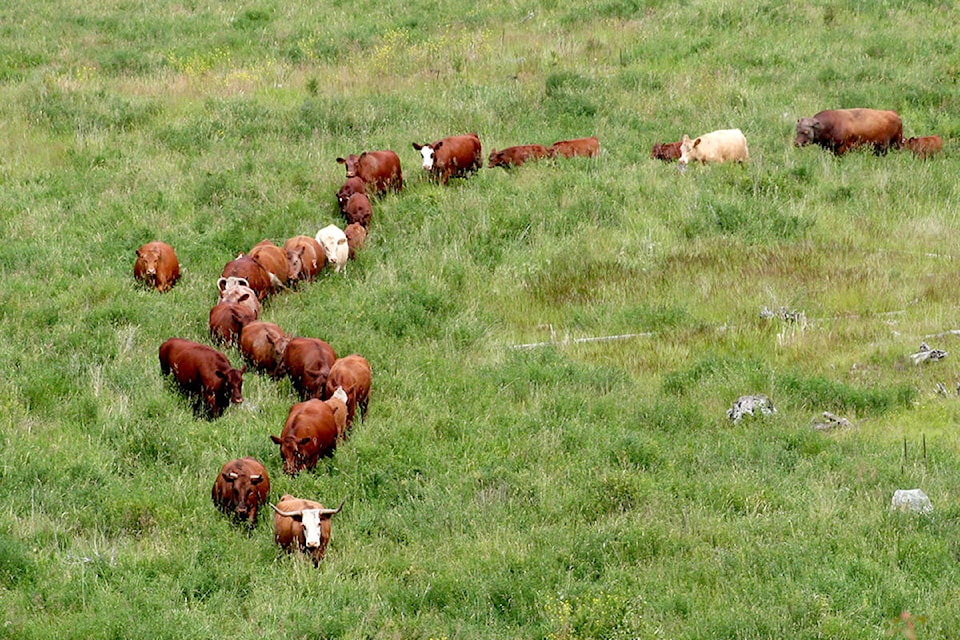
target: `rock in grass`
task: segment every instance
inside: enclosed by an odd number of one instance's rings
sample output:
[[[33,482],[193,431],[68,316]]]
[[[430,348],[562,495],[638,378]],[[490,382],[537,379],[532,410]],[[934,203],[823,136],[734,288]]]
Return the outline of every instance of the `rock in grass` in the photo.
[[[744,415],[758,416],[776,413],[774,405],[765,394],[741,396],[727,412],[728,417],[735,423],[738,423]]]
[[[906,490],[900,489],[895,491],[892,500],[892,509],[926,515],[932,513],[933,507],[929,497],[920,489],[914,489]]]

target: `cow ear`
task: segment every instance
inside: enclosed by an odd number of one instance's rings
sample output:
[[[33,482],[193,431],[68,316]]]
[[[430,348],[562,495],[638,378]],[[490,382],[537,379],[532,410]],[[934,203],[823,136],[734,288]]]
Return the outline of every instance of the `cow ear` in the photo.
[[[223,380],[227,380],[227,376],[225,372],[218,370],[214,372],[216,376]]]
[[[270,434],[270,439],[276,444],[281,444],[282,440],[277,436]]]
[[[232,482],[237,478],[237,474],[235,473],[230,472],[226,472],[222,474],[223,479],[227,482]]]
[[[443,146],[443,142],[442,140],[438,142],[437,142],[433,148],[434,152]]]
[[[336,160],[336,162],[340,164],[344,164],[346,163],[345,159],[341,157],[337,157]]]
[[[298,440],[298,444],[303,445],[304,445],[308,444],[311,440],[311,438],[307,437],[305,437]]]
[[[217,281],[217,283],[218,289],[222,292],[224,291],[226,283],[226,278],[222,277]]]
[[[259,474],[250,477],[251,483],[255,485],[259,484],[264,480],[264,476]]]
[[[696,148],[701,142],[701,138],[698,137],[695,141],[694,140],[693,147]]]
[[[414,149],[418,151],[422,149],[423,147],[423,145],[421,145],[415,142],[413,142],[412,145]]]

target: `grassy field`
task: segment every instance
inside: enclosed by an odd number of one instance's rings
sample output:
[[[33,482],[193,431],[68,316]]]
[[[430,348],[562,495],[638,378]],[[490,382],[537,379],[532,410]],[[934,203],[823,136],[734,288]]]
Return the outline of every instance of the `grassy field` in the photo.
[[[960,258],[960,83],[955,8],[936,2],[773,2],[613,0],[585,4],[522,0],[503,3],[39,0],[0,7],[0,495],[0,638],[326,638],[440,639],[960,638],[960,421],[957,263]],[[403,161],[406,189],[376,200],[368,244],[348,268],[269,299],[261,318],[370,360],[374,378],[369,412],[334,456],[299,477],[285,477],[273,442],[296,396],[289,382],[247,372],[243,403],[216,420],[201,420],[160,375],[156,349],[169,336],[208,342],[207,319],[223,264],[265,238],[277,242],[340,221],[334,195],[344,176],[334,158],[367,149],[394,149]],[[252,531],[229,523],[210,503],[210,486],[224,461],[249,454],[266,463],[274,491],[343,506],[323,565],[277,551],[269,516]],[[945,152],[924,162],[907,153],[829,155],[820,148],[793,148],[795,121],[823,109],[858,106],[898,110],[907,136],[940,134]],[[442,187],[424,178],[412,143],[473,131],[485,150],[597,134],[604,149],[601,158],[540,161],[514,170],[489,169]],[[686,172],[648,157],[652,144],[733,126],[745,131],[752,159],[744,166],[691,166]],[[135,248],[155,238],[175,246],[185,275],[166,295],[139,287],[132,276]],[[767,394],[778,413],[733,424],[725,411],[746,394]],[[894,490],[918,487],[932,497],[933,515],[891,512]],[[854,428],[824,432],[814,428],[825,410],[848,419]],[[917,365],[909,358],[925,342],[949,356]]]

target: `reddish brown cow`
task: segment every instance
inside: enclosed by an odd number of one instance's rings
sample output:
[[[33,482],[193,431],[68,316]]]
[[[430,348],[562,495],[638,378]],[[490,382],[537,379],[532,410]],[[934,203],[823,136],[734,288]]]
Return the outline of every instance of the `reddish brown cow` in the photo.
[[[681,157],[681,147],[682,141],[676,141],[678,142],[664,143],[654,143],[651,154],[651,158],[669,162],[677,160]]]
[[[366,227],[358,223],[351,223],[344,230],[347,239],[348,247],[348,258],[353,260],[356,256],[356,252],[360,250],[364,245],[368,233]]]
[[[283,471],[290,475],[295,475],[301,471],[314,469],[320,457],[328,457],[332,455],[338,440],[337,422],[332,408],[322,400],[314,398],[292,405],[280,436],[270,435],[271,440],[280,446],[280,452],[283,462]]]
[[[180,338],[170,338],[159,347],[159,361],[163,375],[173,373],[174,379],[186,394],[195,398],[195,410],[212,418],[219,417],[229,403],[242,403],[242,376],[247,367],[236,369],[231,366],[226,356],[211,347]]]
[[[215,505],[226,514],[240,521],[245,521],[251,526],[255,526],[259,507],[266,503],[270,489],[270,482],[265,467],[257,460],[251,457],[236,459],[224,464],[213,485],[211,496]]]
[[[232,345],[238,342],[241,331],[245,325],[256,320],[257,316],[252,312],[248,306],[238,303],[221,302],[211,308],[209,316],[209,327],[211,339],[217,344]]]
[[[298,235],[287,240],[284,245],[284,249],[289,253],[296,252],[300,254],[300,262],[301,266],[298,272],[291,270],[290,279],[294,281],[303,280],[313,280],[326,264],[326,256],[321,245],[312,237],[304,235]]]
[[[289,279],[289,264],[287,252],[266,239],[253,247],[247,255],[261,266],[267,272],[274,290],[283,289]]]
[[[141,281],[148,286],[162,292],[169,291],[180,277],[179,263],[174,250],[169,244],[158,241],[154,241],[142,245],[137,249],[134,270],[135,279]]]
[[[938,135],[918,137],[912,137],[904,140],[902,147],[910,150],[919,158],[924,159],[941,152],[943,148],[943,139]]]
[[[289,494],[284,494],[277,506],[271,505],[275,512],[274,519],[274,541],[285,551],[298,550],[309,554],[315,566],[319,565],[323,558],[331,536],[331,518],[343,508],[343,501],[337,509],[327,509],[319,502],[296,498]]]
[[[334,349],[326,342],[317,338],[295,337],[289,341],[283,356],[283,362],[284,368],[294,388],[302,399],[319,398],[325,398],[326,382],[331,369],[337,358]]]
[[[343,212],[350,197],[355,194],[360,193],[366,194],[365,184],[363,180],[356,176],[348,177],[337,193],[338,205],[342,213]]]
[[[560,156],[568,158],[577,157],[591,157],[598,156],[600,152],[600,147],[599,140],[595,137],[580,138],[555,142],[551,147],[551,155],[555,157]]]
[[[366,194],[361,193],[357,193],[350,196],[343,210],[343,214],[348,224],[358,223],[364,227],[368,227],[373,213],[370,201]]]
[[[290,339],[279,326],[273,323],[260,321],[254,321],[246,324],[241,331],[239,347],[241,353],[246,360],[257,369],[265,372],[274,379],[283,376],[283,356]]]
[[[330,370],[326,383],[326,397],[332,396],[335,390],[340,386],[347,394],[347,427],[351,425],[358,406],[365,415],[372,383],[371,368],[369,362],[363,357],[357,354],[353,354],[336,360]]]
[[[395,152],[388,150],[362,152],[359,156],[352,154],[345,158],[337,157],[336,162],[346,165],[346,178],[358,177],[362,179],[365,184],[373,194],[380,194],[392,189],[398,192],[402,189],[402,174],[399,156]]]
[[[421,153],[423,169],[442,184],[446,184],[451,177],[461,177],[480,169],[483,163],[481,145],[478,134],[469,134],[450,137],[425,145],[413,143],[413,148]]]
[[[488,167],[492,168],[500,166],[505,167],[515,166],[519,167],[526,162],[551,156],[549,150],[541,144],[530,144],[509,147],[499,151],[495,149],[490,153],[488,160]]]
[[[899,148],[902,144],[902,122],[897,112],[860,108],[855,109],[826,110],[809,117],[802,118],[797,122],[795,146],[802,147],[811,144],[817,144],[839,156],[859,146],[872,146],[876,155],[884,154],[891,148]]]
[[[221,275],[224,278],[234,277],[246,279],[249,287],[255,291],[259,300],[263,300],[272,292],[273,286],[270,275],[259,263],[248,256],[241,254],[238,257],[226,264]]]

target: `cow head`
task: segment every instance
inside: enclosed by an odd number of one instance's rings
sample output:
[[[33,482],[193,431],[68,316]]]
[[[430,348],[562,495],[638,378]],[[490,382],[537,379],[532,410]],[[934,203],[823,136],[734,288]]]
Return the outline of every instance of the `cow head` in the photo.
[[[439,141],[431,145],[421,145],[415,142],[411,144],[415,150],[419,151],[422,157],[422,168],[427,171],[434,169],[436,155],[436,151],[442,147],[443,142]]]
[[[265,474],[248,474],[235,471],[224,471],[221,476],[227,488],[227,502],[235,505],[233,513],[237,518],[247,520],[251,525],[255,523],[258,509],[263,497],[269,492],[269,481]]]
[[[797,133],[794,144],[797,147],[802,147],[810,144],[816,141],[817,137],[817,133],[822,127],[819,121],[811,117],[805,117],[798,120],[796,131]]]
[[[283,464],[283,470],[286,474],[294,476],[307,467],[307,461],[311,457],[308,448],[310,446],[315,449],[317,445],[316,438],[306,437],[297,437],[289,435],[282,438],[272,435],[270,437],[272,441],[280,446],[280,453]]]
[[[336,158],[336,162],[345,165],[346,171],[346,177],[349,178],[356,176],[360,160],[360,157],[355,154],[351,154],[344,158],[340,157]]]
[[[152,247],[145,248],[141,247],[136,253],[138,261],[146,280],[155,281],[159,264],[161,259],[160,252]]]
[[[235,404],[239,404],[243,402],[242,391],[242,376],[248,367],[244,366],[241,369],[231,368],[225,371],[219,369],[215,372],[217,376],[221,381],[221,385],[217,396],[225,399],[229,398],[229,402]]]
[[[688,135],[684,135],[681,141],[679,162],[681,165],[685,165],[694,158],[694,149],[699,145],[701,140],[699,137],[695,140],[691,140]]]

